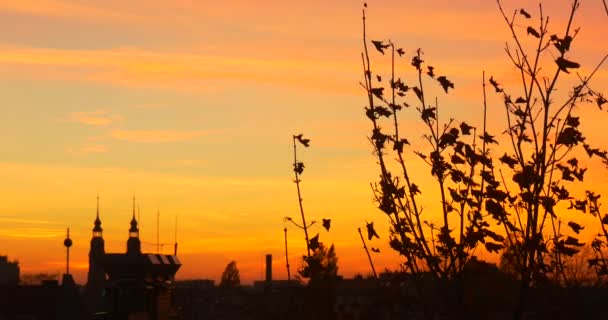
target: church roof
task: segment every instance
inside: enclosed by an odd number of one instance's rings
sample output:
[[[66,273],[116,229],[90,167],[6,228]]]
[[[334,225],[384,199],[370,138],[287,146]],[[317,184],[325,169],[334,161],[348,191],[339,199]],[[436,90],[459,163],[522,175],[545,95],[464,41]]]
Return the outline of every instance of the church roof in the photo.
[[[172,255],[150,254],[131,255],[119,253],[108,253],[99,259],[100,263],[111,278],[137,278],[149,275],[162,276],[166,277],[173,276],[181,266],[181,263],[177,256]]]

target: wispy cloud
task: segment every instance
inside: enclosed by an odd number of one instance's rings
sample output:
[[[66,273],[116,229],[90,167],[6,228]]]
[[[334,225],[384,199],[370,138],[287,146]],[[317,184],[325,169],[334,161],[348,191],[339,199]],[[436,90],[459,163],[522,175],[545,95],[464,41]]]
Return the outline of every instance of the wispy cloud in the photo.
[[[168,130],[110,130],[110,136],[115,139],[135,142],[150,143],[160,143],[181,141],[188,140],[210,134],[212,132],[205,130],[182,131]]]
[[[198,159],[178,159],[180,160],[176,160],[172,163],[178,166],[185,167],[192,167],[199,166],[205,163],[203,162],[205,161]]]
[[[70,269],[87,270],[89,267],[89,263],[88,261],[80,260],[70,260]],[[45,265],[52,267],[53,269],[59,267],[65,267],[66,262],[64,261],[48,261],[44,263],[46,264]]]
[[[342,59],[322,59],[271,57],[266,58],[230,57],[206,54],[195,54],[179,52],[159,52],[136,49],[78,50],[12,47],[1,47],[0,52],[0,65],[20,66],[19,71],[27,70],[30,76],[35,77],[58,70],[67,70],[76,69],[81,71],[78,76],[69,80],[99,82],[128,87],[157,87],[182,90],[215,91],[228,87],[227,83],[246,81],[259,83],[319,90],[353,91],[356,85],[342,83],[344,74],[355,76],[358,72],[356,65]],[[341,81],[321,81],[329,76],[335,77]],[[333,70],[328,76],[327,70]],[[62,77],[60,72],[57,76]]]
[[[17,218],[13,217],[0,216],[0,221],[5,222],[11,223],[26,224],[39,224],[44,225],[59,224],[56,222],[48,220],[30,219]]]
[[[72,1],[50,0],[8,0],[0,2],[0,11],[36,16],[67,18],[78,20],[91,20],[117,22],[143,22],[141,17],[121,11],[89,5],[82,3],[76,3]]]
[[[42,228],[26,227],[21,228],[6,228],[0,229],[0,237],[12,238],[27,239],[47,239],[56,238],[62,236],[65,230],[53,229]]]
[[[119,121],[123,120],[123,117],[119,115],[114,115],[104,110],[96,110],[98,111],[82,112],[73,112],[69,113],[67,117],[63,121],[88,125],[93,126],[107,126]]]

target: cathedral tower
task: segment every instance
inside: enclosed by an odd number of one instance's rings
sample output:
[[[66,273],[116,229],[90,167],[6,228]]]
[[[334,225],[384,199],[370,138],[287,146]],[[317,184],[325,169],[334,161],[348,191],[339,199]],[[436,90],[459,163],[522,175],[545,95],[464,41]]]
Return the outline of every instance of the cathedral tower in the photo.
[[[105,273],[100,261],[105,256],[105,245],[103,237],[103,230],[101,226],[101,221],[99,215],[99,197],[98,195],[97,200],[96,218],[94,221],[94,227],[92,230],[92,238],[90,243],[89,260],[89,268],[86,289],[87,308],[91,311],[98,311],[102,306],[102,299],[105,283]]]
[[[139,230],[137,225],[137,221],[135,217],[135,198],[133,198],[133,212],[132,219],[130,223],[129,236],[127,243],[127,255],[141,255],[141,243],[139,237]]]

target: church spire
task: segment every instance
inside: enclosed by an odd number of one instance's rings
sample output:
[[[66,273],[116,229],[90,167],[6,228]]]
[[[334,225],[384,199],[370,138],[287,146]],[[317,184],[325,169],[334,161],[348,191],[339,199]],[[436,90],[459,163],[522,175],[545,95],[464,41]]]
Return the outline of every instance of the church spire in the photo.
[[[135,216],[135,197],[133,197],[133,204],[132,219],[130,223],[131,226],[129,230],[129,237],[139,237],[139,230],[137,225],[138,223]]]
[[[97,203],[96,214],[96,218],[94,222],[93,235],[93,237],[101,237],[102,235],[103,230],[101,226],[101,221],[99,217],[99,196],[97,196]]]
[[[132,254],[137,255],[141,254],[141,243],[139,237],[139,230],[137,225],[137,221],[135,215],[135,197],[133,197],[133,208],[132,219],[130,223],[129,236],[127,243],[127,254],[131,255]]]

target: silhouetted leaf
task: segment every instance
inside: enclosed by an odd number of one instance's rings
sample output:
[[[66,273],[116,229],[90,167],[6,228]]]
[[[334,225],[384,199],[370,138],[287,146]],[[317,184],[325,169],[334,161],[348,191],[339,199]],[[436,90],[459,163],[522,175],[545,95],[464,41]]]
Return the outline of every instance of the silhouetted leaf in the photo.
[[[454,164],[463,164],[465,163],[464,159],[460,158],[458,155],[454,154],[451,158],[451,162]]]
[[[552,192],[557,195],[559,201],[560,200],[565,200],[570,199],[570,196],[568,191],[564,186],[558,187],[555,183],[551,188]]]
[[[403,151],[403,146],[407,144],[408,146],[409,144],[408,140],[404,138],[394,142],[394,145],[393,150],[397,151],[398,153],[402,153]]]
[[[399,48],[395,51],[397,52],[399,56],[403,56],[405,52],[402,48]]]
[[[420,194],[421,192],[419,188],[416,184],[412,183],[410,185],[410,191],[412,195]]]
[[[566,240],[565,239],[565,243],[566,245],[579,246],[583,246],[584,244],[579,242],[578,239],[574,238],[575,237],[568,236]]]
[[[514,167],[518,162],[516,159],[510,156],[505,153],[502,157],[499,158],[499,160],[503,163],[507,164],[512,170]]]
[[[304,169],[304,163],[300,162],[296,162],[298,163],[294,164],[294,172],[295,172],[299,175],[301,175],[303,173]]]
[[[552,197],[542,196],[538,198],[540,199],[539,200],[544,209],[553,216],[555,217],[554,207],[556,203],[556,202]]]
[[[388,109],[386,107],[380,106],[376,106],[374,109],[375,113],[380,117],[388,117],[392,116],[393,113]]]
[[[304,147],[309,147],[310,139],[305,139],[302,134],[298,134],[300,135],[295,135],[294,138],[298,140]]]
[[[415,86],[411,88],[415,93],[420,101],[422,102],[423,100],[423,95],[421,90],[416,86]]]
[[[539,178],[534,169],[533,165],[526,164],[521,171],[516,171],[512,178],[514,182],[515,182],[519,185],[521,189],[528,189],[533,184],[537,182]]]
[[[376,75],[377,80],[380,82],[382,81],[382,77],[380,75]]]
[[[377,233],[374,228],[374,223],[372,222],[370,222],[366,224],[367,232],[368,236],[368,240],[370,240],[374,237],[378,238],[379,240],[379,237]]]
[[[486,241],[485,246],[489,253],[495,252],[498,252],[503,249],[503,245],[498,243],[487,242]]]
[[[461,122],[460,127],[461,131],[463,135],[470,135],[471,130],[473,127],[464,122]]]
[[[493,76],[491,76],[489,80],[490,84],[494,87],[496,92],[499,93],[504,91],[503,89],[499,87],[499,83],[498,82],[494,80]]]
[[[436,116],[435,112],[436,108],[434,107],[428,107],[424,109],[423,109],[421,113],[421,118],[426,122],[427,122],[431,119],[436,120]]]
[[[491,199],[487,199],[485,202],[485,207],[488,213],[490,213],[496,220],[501,221],[506,217],[506,212],[502,205],[501,205],[497,202],[496,201]]]
[[[453,83],[444,76],[439,76],[438,78],[437,76],[437,80],[440,84],[446,93],[448,93],[448,88],[454,88],[454,83]]]
[[[424,160],[428,159],[427,158],[427,156],[422,153],[418,151],[414,151],[414,153]]]
[[[515,101],[515,103],[525,103],[528,101],[522,97],[518,97]]]
[[[569,116],[566,119],[566,123],[568,126],[577,127],[581,124],[580,123],[579,117],[575,117]]]
[[[570,221],[569,223],[568,221],[568,226],[577,234],[579,234],[582,229],[584,229],[584,227],[583,227],[577,223],[572,221]]]
[[[587,206],[587,202],[584,200],[576,200],[574,201],[570,201],[570,207],[569,205],[568,209],[574,209],[583,212],[584,214],[587,210],[586,211]]]
[[[550,39],[561,54],[563,54],[567,52],[570,48],[573,38],[570,36],[566,36],[566,37],[562,39],[560,38],[556,35],[551,35]]]
[[[565,127],[559,134],[557,139],[556,144],[562,144],[567,146],[570,147],[577,145],[579,143],[584,141],[585,139],[582,135],[582,134],[577,128],[573,127]]]
[[[540,35],[533,27],[529,26],[527,28],[527,34],[530,35],[531,35],[537,38],[540,38]]]
[[[323,218],[322,220],[322,224],[324,228],[328,231],[330,230],[331,224],[331,219],[327,219]]]
[[[498,142],[493,138],[495,137],[489,134],[490,133],[485,132],[483,136],[479,136],[485,143],[492,144],[490,143],[498,144]]]
[[[434,71],[434,67],[432,66],[427,66],[428,69],[427,74],[428,75],[432,78],[436,77],[435,76]]]
[[[373,88],[370,90],[372,94],[379,98],[379,99],[383,99],[383,92],[384,88],[382,87],[378,87],[380,88]]]
[[[423,61],[418,56],[414,56],[411,63],[416,69],[420,71],[421,69],[421,65]]]
[[[446,132],[442,134],[439,141],[439,145],[441,148],[445,148],[446,146],[450,146],[455,144],[457,140],[459,134],[459,130],[456,128],[451,128],[450,131]]]
[[[604,150],[601,150],[597,148],[593,148],[589,145],[587,144],[583,144],[583,146],[589,157],[591,157],[594,155],[596,155],[603,159],[607,159],[608,151]]]
[[[596,102],[598,106],[599,109],[602,110],[602,105],[606,103],[608,103],[608,100],[603,97],[603,96],[598,94],[596,98]]]
[[[531,16],[527,11],[526,12],[523,8],[519,10],[519,13],[527,19],[530,19],[531,17]]]
[[[577,180],[582,181],[584,180],[584,175],[587,170],[587,168],[581,168],[577,170],[573,170],[572,173]]]
[[[579,63],[568,60],[562,57],[558,57],[556,60],[557,66],[558,64],[559,69],[567,73],[569,73],[569,70],[567,69],[575,69],[580,67],[580,65]]]
[[[315,250],[319,248],[320,246],[319,238],[319,234],[318,234],[312,238],[309,239],[309,248],[314,251]]]
[[[372,43],[375,47],[380,53],[384,54],[384,49],[385,49],[391,46],[387,44],[386,45],[381,41],[371,40]]]
[[[372,247],[371,250],[376,253],[380,253],[380,249]]]
[[[448,187],[448,190],[453,201],[459,203],[463,201],[464,199],[458,190]]]

